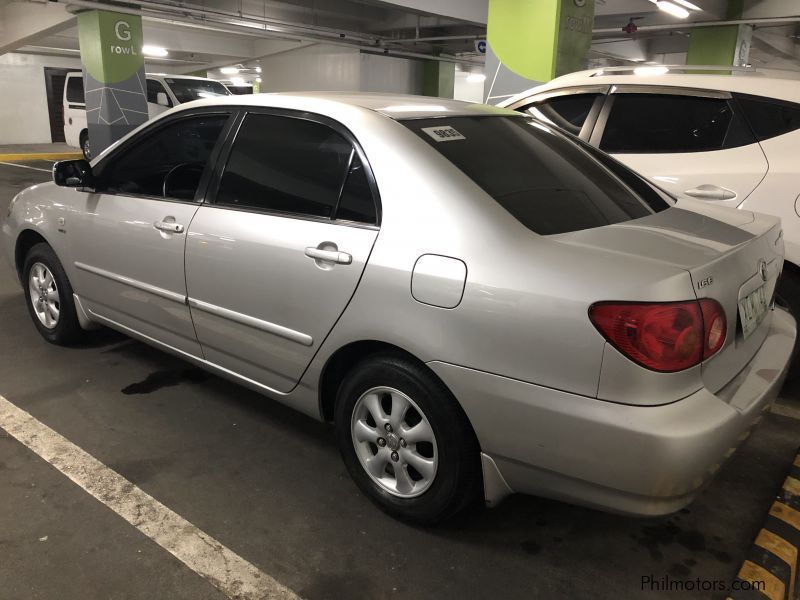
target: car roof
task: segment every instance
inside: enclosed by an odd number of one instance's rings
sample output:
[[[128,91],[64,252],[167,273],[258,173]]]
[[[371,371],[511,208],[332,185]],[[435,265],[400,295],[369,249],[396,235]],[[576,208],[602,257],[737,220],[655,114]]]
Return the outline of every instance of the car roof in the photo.
[[[732,92],[766,97],[800,103],[800,80],[765,76],[758,72],[742,72],[732,69],[730,74],[701,73],[693,72],[670,72],[662,74],[636,74],[627,69],[621,72],[617,69],[604,69],[600,68],[568,74],[509,98],[499,104],[506,106],[533,94],[565,88],[587,85],[634,85],[659,86]],[[679,71],[681,67],[669,67]]]
[[[179,105],[186,108],[195,107],[229,105],[314,110],[324,113],[326,106],[353,106],[373,111],[397,120],[439,117],[464,116],[516,116],[520,114],[509,110],[482,104],[464,102],[440,98],[410,95],[358,92],[306,92],[286,93],[282,92],[247,95],[222,96]]]

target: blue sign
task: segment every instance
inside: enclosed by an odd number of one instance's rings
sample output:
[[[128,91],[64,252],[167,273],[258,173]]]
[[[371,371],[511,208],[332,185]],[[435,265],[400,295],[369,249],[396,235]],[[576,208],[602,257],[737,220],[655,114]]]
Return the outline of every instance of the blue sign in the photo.
[[[481,54],[485,54],[486,52],[486,45],[487,43],[485,39],[480,39],[482,40],[476,40],[475,43],[475,48],[477,52]]]

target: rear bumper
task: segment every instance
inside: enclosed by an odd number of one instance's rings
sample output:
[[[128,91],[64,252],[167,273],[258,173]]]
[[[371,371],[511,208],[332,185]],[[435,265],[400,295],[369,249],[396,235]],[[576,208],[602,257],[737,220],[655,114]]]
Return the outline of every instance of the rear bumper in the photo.
[[[714,395],[704,388],[678,402],[657,406],[631,406],[579,396],[441,362],[428,363],[456,395],[475,429],[485,456],[484,467],[488,503],[496,503],[504,493],[515,492],[544,496],[613,511],[637,515],[660,515],[674,512],[687,505],[751,431],[779,393],[790,362],[796,336],[796,322],[785,310],[775,309],[769,334],[757,354],[738,376]],[[496,473],[486,473],[496,465]]]

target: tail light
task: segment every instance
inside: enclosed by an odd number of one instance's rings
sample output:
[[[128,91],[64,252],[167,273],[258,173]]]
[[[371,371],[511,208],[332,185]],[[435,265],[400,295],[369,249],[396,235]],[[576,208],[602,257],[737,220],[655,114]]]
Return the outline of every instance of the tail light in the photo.
[[[589,314],[591,321],[609,343],[631,360],[649,369],[661,372],[676,372],[692,367],[718,352],[725,343],[727,324],[724,312],[720,304],[711,298],[697,301],[658,303],[611,302],[596,303],[590,307]]]

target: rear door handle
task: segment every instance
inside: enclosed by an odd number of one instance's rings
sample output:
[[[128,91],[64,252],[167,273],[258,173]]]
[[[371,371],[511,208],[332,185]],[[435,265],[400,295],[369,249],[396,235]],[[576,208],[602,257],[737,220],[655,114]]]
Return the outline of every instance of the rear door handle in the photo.
[[[331,262],[338,264],[352,264],[352,256],[348,253],[335,250],[327,250],[314,247],[307,247],[305,250],[305,255],[316,260]]]
[[[173,222],[162,221],[158,221],[153,224],[154,228],[164,232],[169,233],[179,234],[184,232],[184,226],[180,224]]]
[[[685,191],[685,194],[692,197],[705,200],[728,200],[736,198],[737,194],[733,191],[719,186],[708,184],[704,184]]]

